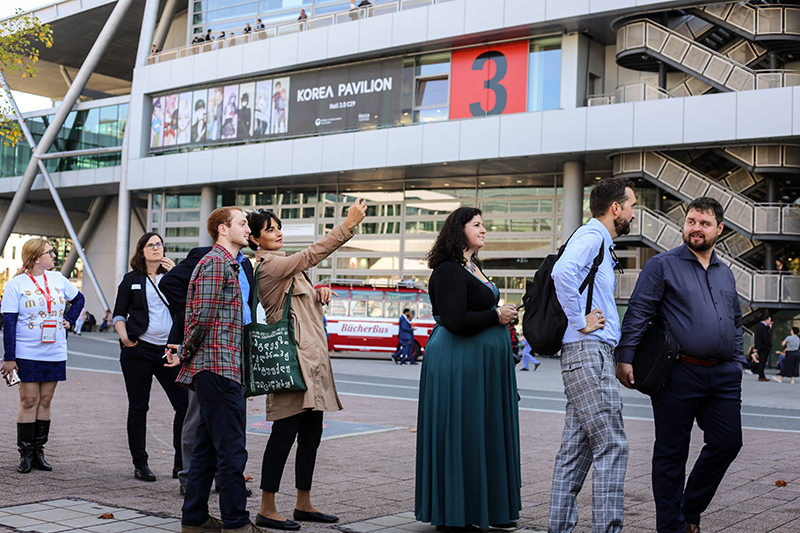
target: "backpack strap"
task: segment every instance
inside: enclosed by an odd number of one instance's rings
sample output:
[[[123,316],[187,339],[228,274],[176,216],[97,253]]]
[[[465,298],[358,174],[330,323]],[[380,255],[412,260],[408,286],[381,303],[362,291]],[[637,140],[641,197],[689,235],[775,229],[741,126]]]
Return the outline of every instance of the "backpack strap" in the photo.
[[[591,308],[593,296],[594,281],[598,270],[603,261],[604,255],[604,246],[605,242],[603,240],[597,255],[594,260],[589,272],[579,288],[579,293],[583,293],[588,285],[588,290],[585,315],[587,315],[591,312]]]

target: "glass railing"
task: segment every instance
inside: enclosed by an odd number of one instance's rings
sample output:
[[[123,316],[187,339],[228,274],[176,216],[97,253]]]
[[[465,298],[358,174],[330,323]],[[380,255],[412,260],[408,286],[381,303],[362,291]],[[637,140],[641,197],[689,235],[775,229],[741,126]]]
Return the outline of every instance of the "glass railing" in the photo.
[[[318,28],[335,25],[421,7],[448,2],[453,0],[399,0],[394,2],[386,3],[315,17],[274,26],[258,31],[253,31],[249,33],[175,49],[165,51],[149,56],[146,60],[146,65],[151,65],[190,56],[276,37]]]
[[[725,211],[726,222],[748,237],[755,235],[768,236],[791,235],[800,236],[800,206],[783,204],[756,203],[749,198],[730,189],[723,184],[662,153],[654,152],[638,152],[614,156],[614,175],[636,173],[650,178],[683,200],[689,202],[701,196],[709,196],[718,200]]]

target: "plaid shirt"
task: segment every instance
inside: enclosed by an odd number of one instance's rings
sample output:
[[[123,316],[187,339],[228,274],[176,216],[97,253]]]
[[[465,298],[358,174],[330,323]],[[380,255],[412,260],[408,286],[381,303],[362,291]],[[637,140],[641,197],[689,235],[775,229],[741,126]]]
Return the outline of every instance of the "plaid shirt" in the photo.
[[[222,246],[215,244],[212,249],[196,266],[189,283],[186,304],[185,341],[180,352],[184,363],[176,381],[190,388],[195,375],[203,371],[209,371],[242,384],[243,340],[243,301],[238,276],[240,266],[232,255]]]

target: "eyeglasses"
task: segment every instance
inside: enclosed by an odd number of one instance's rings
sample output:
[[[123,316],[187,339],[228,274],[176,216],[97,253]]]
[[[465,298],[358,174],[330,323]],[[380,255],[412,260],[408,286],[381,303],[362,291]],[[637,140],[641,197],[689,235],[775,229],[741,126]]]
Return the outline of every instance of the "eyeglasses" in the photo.
[[[51,249],[50,250],[43,252],[40,256],[46,255],[50,255],[51,257],[55,257],[57,256],[57,252],[55,250]]]
[[[159,242],[155,243],[149,243],[145,245],[145,248],[149,250],[158,249],[159,249],[163,247],[163,243]]]

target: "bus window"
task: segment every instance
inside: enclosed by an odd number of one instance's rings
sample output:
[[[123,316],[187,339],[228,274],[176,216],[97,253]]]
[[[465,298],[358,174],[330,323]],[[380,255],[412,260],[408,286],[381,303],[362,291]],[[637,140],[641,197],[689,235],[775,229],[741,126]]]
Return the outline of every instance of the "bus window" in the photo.
[[[383,303],[379,301],[367,301],[368,317],[379,318],[383,316],[383,311],[382,309]]]
[[[416,318],[425,319],[430,319],[433,317],[432,312],[432,307],[430,303],[430,298],[428,294],[420,293],[420,301],[418,305],[418,313]]]
[[[389,318],[398,318],[404,308],[414,309],[417,298],[417,293],[413,292],[391,292],[387,291],[385,294],[386,304],[386,312],[385,316]]]
[[[386,302],[385,315],[388,318],[398,318],[401,313],[401,302]]]
[[[327,314],[335,316],[347,316],[347,300],[345,297],[344,299],[335,297],[331,299],[331,301],[329,310]]]
[[[351,292],[353,300],[372,300],[383,301],[383,291],[353,290]]]
[[[351,302],[349,315],[355,317],[363,317],[367,316],[367,301],[363,300],[353,300]]]

